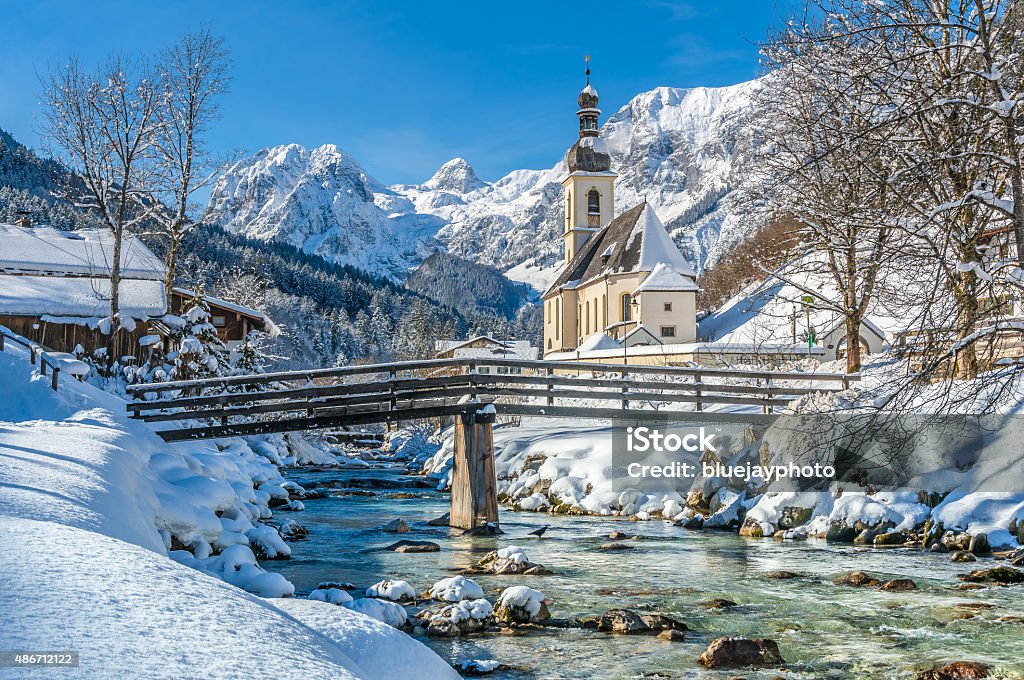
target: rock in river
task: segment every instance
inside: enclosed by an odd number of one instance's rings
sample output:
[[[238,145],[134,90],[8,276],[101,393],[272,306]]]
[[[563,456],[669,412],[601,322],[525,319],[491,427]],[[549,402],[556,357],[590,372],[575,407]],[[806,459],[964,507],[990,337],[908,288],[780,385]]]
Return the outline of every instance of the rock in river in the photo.
[[[381,548],[375,549],[382,551],[391,551],[405,553],[438,552],[441,548],[438,544],[427,541],[402,540]]]
[[[600,631],[624,634],[655,634],[667,630],[687,631],[686,625],[669,617],[659,614],[640,614],[634,611],[625,609],[612,609],[597,617],[582,621],[584,627],[595,628]]]
[[[939,669],[926,671],[922,672],[917,675],[917,680],[973,680],[990,677],[987,665],[977,662],[960,661],[950,663]]]
[[[846,585],[856,587],[876,587],[882,584],[880,580],[861,571],[854,571],[839,577],[834,580],[834,584],[839,585]]]
[[[390,533],[408,533],[410,529],[407,523],[403,519],[399,518],[384,525],[383,530]]]
[[[905,578],[900,578],[888,581],[882,585],[882,590],[896,592],[908,591],[917,589],[917,585],[913,580]]]
[[[1024,582],[1024,571],[1004,566],[1000,566],[985,570],[976,570],[966,574],[959,575],[960,580],[970,583],[1016,584]]]
[[[756,665],[776,665],[784,663],[777,644],[774,640],[766,639],[753,639],[734,637],[722,637],[713,641],[706,650],[698,659],[699,663],[710,668],[747,666]]]

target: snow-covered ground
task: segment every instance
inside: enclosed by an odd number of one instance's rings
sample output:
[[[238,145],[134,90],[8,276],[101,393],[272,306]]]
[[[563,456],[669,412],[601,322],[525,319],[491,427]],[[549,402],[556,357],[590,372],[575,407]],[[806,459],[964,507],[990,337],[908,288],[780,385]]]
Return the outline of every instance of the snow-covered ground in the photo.
[[[32,369],[25,351],[11,342],[0,356],[0,607],[0,649],[80,651],[82,667],[68,671],[47,670],[47,677],[240,677],[392,678],[396,668],[417,668],[417,677],[456,678],[458,674],[426,647],[394,628],[355,611],[324,602],[263,599],[291,595],[295,589],[286,579],[259,566],[255,554],[287,554],[291,551],[272,524],[271,498],[286,499],[297,489],[282,480],[274,461],[308,455],[299,442],[267,438],[166,445],[142,423],[127,419],[123,401],[88,384],[65,380],[56,393]]]

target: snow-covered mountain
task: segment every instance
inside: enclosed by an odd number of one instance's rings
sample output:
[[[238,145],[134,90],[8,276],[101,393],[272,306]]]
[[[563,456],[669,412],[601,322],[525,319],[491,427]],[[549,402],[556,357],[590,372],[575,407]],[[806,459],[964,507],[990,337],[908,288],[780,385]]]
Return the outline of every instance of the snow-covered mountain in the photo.
[[[560,266],[562,209],[560,180],[566,169],[562,158],[549,170],[516,170],[493,183],[482,182],[464,158],[449,160],[424,184],[386,186],[368,176],[355,160],[332,144],[309,150],[293,144],[265,150],[232,166],[219,180],[212,193],[207,220],[251,237],[284,240],[334,260],[379,272],[400,280],[431,252],[441,248],[461,257],[497,267],[513,278],[543,288]],[[758,80],[723,88],[659,88],[639,95],[609,118],[601,132],[612,154],[613,168],[618,174],[615,211],[622,212],[646,197],[685,253],[700,271],[759,224],[758,210],[738,205],[736,168],[750,149],[749,125],[753,112],[752,96]]]

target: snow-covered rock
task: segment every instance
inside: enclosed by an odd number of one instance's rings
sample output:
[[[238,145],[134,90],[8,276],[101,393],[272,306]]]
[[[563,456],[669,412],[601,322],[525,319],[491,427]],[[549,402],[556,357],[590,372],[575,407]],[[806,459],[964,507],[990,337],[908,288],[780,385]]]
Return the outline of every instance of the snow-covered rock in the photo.
[[[336,588],[318,588],[310,593],[307,599],[324,602],[337,605],[342,605],[353,601],[353,597],[349,593],[344,590]]]
[[[440,580],[433,585],[429,592],[430,597],[444,601],[454,602],[466,599],[478,599],[484,597],[484,591],[476,582],[464,576],[456,576]]]
[[[508,623],[533,623],[540,622],[549,618],[548,610],[544,602],[545,597],[542,592],[525,586],[514,586],[505,589],[498,598],[495,608],[495,615],[497,619]]]
[[[418,595],[412,585],[403,580],[389,580],[385,579],[369,587],[365,593],[367,597],[386,599],[394,601],[415,600]]]

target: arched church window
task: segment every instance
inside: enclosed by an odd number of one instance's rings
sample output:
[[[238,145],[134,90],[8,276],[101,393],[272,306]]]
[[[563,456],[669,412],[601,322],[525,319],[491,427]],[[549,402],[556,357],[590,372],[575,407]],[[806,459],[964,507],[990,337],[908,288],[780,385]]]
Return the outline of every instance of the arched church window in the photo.
[[[591,189],[588,194],[588,214],[595,215],[599,215],[601,211],[600,208],[600,193],[595,189]]]
[[[621,297],[621,318],[623,322],[631,321],[631,297],[629,293],[623,293]]]
[[[555,338],[558,339],[560,338],[560,328],[561,324],[560,311],[560,298],[556,298],[555,301]]]
[[[590,329],[590,303],[588,300],[586,303],[586,324],[585,326],[586,330],[586,334],[589,336],[591,332]]]

